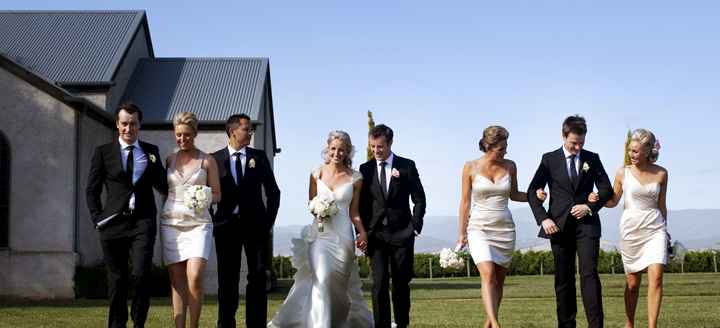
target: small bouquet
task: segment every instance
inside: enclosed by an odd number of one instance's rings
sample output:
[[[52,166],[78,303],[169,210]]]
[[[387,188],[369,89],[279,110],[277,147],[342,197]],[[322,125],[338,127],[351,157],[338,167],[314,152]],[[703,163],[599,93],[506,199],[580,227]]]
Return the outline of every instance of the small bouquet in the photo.
[[[187,188],[184,193],[183,198],[185,206],[190,209],[195,211],[195,213],[200,213],[209,207],[212,201],[212,192],[210,187],[203,185],[192,185]]]
[[[319,194],[310,201],[309,206],[309,210],[312,215],[317,219],[318,227],[318,232],[323,232],[324,228],[323,226],[325,221],[329,220],[333,215],[337,214],[339,210],[335,203],[335,199],[329,194]]]
[[[441,268],[462,269],[465,265],[465,261],[458,246],[455,250],[447,248],[443,248],[440,253],[440,264]]]

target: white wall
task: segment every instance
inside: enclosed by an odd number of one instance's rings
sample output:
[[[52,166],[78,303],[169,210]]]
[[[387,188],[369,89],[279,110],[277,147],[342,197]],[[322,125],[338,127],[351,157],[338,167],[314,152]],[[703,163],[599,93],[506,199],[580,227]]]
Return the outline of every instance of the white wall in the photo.
[[[74,298],[73,283],[75,256],[73,250],[74,214],[75,156],[75,110],[15,76],[0,67],[0,128],[8,139],[11,159],[9,225],[9,250],[0,251],[0,278],[5,281],[0,294],[24,297],[53,298]]]

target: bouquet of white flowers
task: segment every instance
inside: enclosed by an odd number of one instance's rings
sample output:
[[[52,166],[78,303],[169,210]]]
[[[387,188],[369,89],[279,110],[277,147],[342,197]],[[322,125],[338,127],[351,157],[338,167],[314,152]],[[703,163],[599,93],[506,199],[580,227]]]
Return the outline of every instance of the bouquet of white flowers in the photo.
[[[312,215],[317,219],[318,225],[318,231],[323,233],[324,229],[323,225],[325,221],[329,220],[329,218],[338,213],[339,210],[335,203],[335,199],[329,194],[319,194],[310,201],[309,206],[309,210]]]
[[[456,248],[455,250],[447,248],[443,248],[440,253],[440,264],[441,268],[462,269],[465,265],[465,261],[462,256],[460,250]]]
[[[212,201],[212,191],[210,187],[203,185],[192,185],[187,188],[184,193],[184,203],[186,207],[194,211],[198,214],[209,207]]]

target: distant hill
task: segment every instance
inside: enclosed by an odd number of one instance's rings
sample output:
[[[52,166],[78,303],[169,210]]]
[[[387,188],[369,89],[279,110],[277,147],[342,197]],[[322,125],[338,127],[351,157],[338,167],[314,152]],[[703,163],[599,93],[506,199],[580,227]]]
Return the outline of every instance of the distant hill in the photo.
[[[669,231],[673,239],[681,241],[688,249],[706,249],[711,248],[720,249],[720,209],[690,209],[670,211],[668,216],[669,226]],[[430,216],[425,218],[423,233],[416,241],[415,249],[416,253],[435,252],[445,247],[453,247],[457,238],[457,217],[451,216]],[[529,208],[517,208],[511,210],[516,224],[517,238],[516,248],[521,249],[530,248],[538,250],[550,249],[547,240],[538,238],[537,234],[539,229]],[[622,208],[618,207],[613,209],[606,208],[600,211],[602,226],[602,239],[601,248],[610,250],[617,245],[619,238],[619,225]],[[298,238],[301,226],[280,226],[275,228],[274,249],[275,254],[290,255],[290,238]]]

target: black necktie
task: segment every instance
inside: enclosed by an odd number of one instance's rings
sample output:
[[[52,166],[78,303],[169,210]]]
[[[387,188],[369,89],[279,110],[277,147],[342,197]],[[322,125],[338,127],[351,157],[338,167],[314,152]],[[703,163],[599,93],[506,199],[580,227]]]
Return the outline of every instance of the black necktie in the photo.
[[[387,163],[383,160],[380,164],[381,167],[380,178],[381,189],[385,198],[387,198],[387,192],[386,187],[387,185],[386,168]]]
[[[134,163],[134,157],[133,150],[135,146],[131,145],[125,148],[128,149],[128,153],[126,161],[126,172],[130,178],[131,183],[133,183]]]
[[[235,166],[236,172],[236,184],[239,186],[241,183],[243,175],[242,169],[241,156],[242,155],[239,151],[234,154],[236,158]]]
[[[578,186],[577,185],[578,175],[576,165],[575,163],[576,155],[571,155],[570,158],[570,169],[571,181],[574,187]]]

